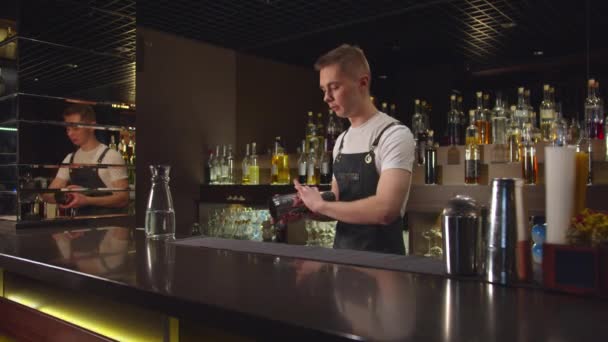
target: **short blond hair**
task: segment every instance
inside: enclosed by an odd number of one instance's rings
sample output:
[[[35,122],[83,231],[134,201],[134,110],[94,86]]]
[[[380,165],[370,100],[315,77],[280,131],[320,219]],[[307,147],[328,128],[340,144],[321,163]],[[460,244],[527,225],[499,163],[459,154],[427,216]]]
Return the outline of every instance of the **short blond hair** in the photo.
[[[315,70],[319,71],[326,66],[337,64],[345,72],[354,77],[359,77],[364,73],[369,75],[371,83],[371,71],[366,57],[362,49],[357,46],[347,44],[343,44],[338,47],[330,51],[318,58],[314,65]]]

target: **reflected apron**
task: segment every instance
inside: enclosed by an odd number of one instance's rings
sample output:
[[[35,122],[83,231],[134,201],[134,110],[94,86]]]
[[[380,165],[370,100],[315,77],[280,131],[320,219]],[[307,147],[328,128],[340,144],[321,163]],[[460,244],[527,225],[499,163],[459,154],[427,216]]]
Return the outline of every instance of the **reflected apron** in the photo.
[[[86,168],[78,168],[76,169],[70,168],[69,172],[70,174],[70,184],[90,189],[95,189],[107,187],[98,174],[98,168],[94,167],[88,167]],[[77,209],[77,215],[93,215],[116,214],[127,213],[126,208],[110,208],[95,206],[84,206]],[[93,191],[90,193],[86,193],[87,196],[96,197],[110,196],[113,193],[105,191]],[[98,159],[96,164],[101,164],[102,160],[110,149],[107,146]],[[75,152],[71,154],[70,160],[70,164],[74,163]]]
[[[347,202],[366,198],[375,195],[379,179],[379,175],[376,169],[374,151],[377,146],[382,135],[387,129],[395,125],[403,125],[399,122],[393,122],[385,126],[373,142],[369,152],[349,154],[342,154],[343,145],[348,129],[345,133],[341,141],[333,166],[333,170],[339,189],[339,200]],[[405,254],[405,250],[403,238],[403,217],[399,217],[389,225],[368,225],[352,224],[338,221],[334,243],[334,248],[360,250],[396,254]]]

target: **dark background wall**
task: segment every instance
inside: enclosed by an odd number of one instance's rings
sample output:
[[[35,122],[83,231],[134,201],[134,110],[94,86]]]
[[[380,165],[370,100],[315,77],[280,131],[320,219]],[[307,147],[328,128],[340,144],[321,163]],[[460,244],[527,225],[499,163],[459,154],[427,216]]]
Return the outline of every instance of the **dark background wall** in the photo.
[[[183,229],[193,223],[196,214],[195,201],[198,197],[199,187],[202,177],[202,158],[207,146],[214,144],[236,144],[236,52],[138,26],[138,35],[143,36],[143,46],[138,47],[143,55],[138,66],[137,79],[137,145],[137,225],[143,226],[147,198],[150,187],[150,164],[166,163],[172,166],[170,183],[175,206],[178,229]]]
[[[143,44],[137,76],[137,195],[137,209],[138,225],[143,227],[146,202],[150,184],[149,164],[166,163],[172,166],[171,177],[171,186],[175,204],[178,229],[187,229],[196,219],[195,201],[199,196],[199,186],[203,181],[203,163],[207,158],[207,151],[218,144],[232,144],[238,157],[243,154],[245,144],[254,141],[258,143],[258,153],[264,153],[271,146],[275,136],[280,135],[285,139],[288,150],[293,153],[303,137],[307,111],[327,113],[318,84],[318,76],[313,69],[276,62],[142,27],[137,28]]]

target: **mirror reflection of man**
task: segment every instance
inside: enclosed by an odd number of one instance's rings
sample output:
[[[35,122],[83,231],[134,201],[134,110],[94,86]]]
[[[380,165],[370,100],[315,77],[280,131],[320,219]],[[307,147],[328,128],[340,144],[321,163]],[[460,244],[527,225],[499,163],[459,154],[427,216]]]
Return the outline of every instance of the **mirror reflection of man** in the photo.
[[[90,189],[110,188],[117,189],[128,189],[128,177],[126,167],[92,167],[69,168],[60,167],[55,178],[50,184],[49,189],[79,189],[83,188]],[[66,130],[67,136],[78,149],[74,152],[67,155],[63,161],[64,164],[101,164],[124,165],[124,161],[118,152],[99,142],[95,135],[95,129],[90,127],[68,126]],[[60,201],[59,206],[64,209],[77,208],[78,215],[93,215],[125,213],[129,198],[128,191],[88,191],[84,192],[66,192],[65,199]],[[65,122],[75,124],[96,124],[96,115],[91,105],[73,104],[64,111],[63,116]],[[44,200],[55,204],[58,198],[52,194],[45,194]]]
[[[295,181],[295,187],[305,205],[314,213],[337,220],[334,248],[341,248],[400,254],[405,254],[403,235],[403,217],[409,193],[415,146],[413,135],[407,127],[385,113],[380,112],[374,105],[370,98],[371,70],[363,52],[358,46],[342,45],[319,58],[314,67],[320,72],[320,87],[324,95],[324,100],[338,117],[350,119],[351,127],[337,138],[333,153],[334,158],[332,188],[337,200],[333,202],[323,200],[317,188],[303,185]]]

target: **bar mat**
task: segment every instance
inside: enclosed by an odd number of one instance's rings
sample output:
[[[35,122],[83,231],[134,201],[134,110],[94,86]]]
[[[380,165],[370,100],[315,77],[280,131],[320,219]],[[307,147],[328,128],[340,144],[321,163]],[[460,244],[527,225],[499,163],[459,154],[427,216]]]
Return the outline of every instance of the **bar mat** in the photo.
[[[249,253],[264,254],[285,257],[306,259],[324,262],[385,269],[390,270],[411,272],[428,274],[445,275],[445,269],[443,261],[438,259],[416,256],[408,256],[340,249],[333,249],[314,246],[291,245],[243,240],[236,240],[207,237],[196,237],[178,240],[171,243],[183,246],[221,249]]]

